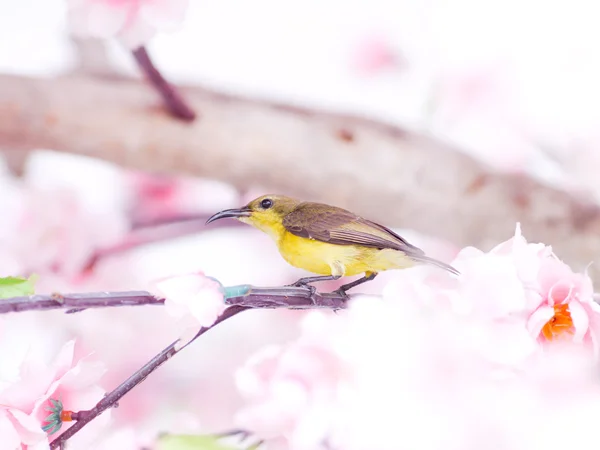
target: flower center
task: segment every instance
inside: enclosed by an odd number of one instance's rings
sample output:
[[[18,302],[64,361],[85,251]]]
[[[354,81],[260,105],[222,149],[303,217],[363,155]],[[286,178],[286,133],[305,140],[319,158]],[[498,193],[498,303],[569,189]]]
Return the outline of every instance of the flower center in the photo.
[[[566,334],[570,335],[574,334],[574,329],[572,317],[568,309],[568,304],[559,304],[554,306],[554,316],[546,323],[542,329],[542,333],[545,338],[550,341],[562,336],[566,333]]]

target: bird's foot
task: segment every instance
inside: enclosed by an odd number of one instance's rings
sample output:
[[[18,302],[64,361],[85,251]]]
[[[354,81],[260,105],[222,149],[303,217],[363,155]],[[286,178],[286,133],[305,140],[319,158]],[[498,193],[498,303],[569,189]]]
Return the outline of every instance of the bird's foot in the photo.
[[[332,291],[332,294],[335,294],[347,300],[349,299],[349,297],[346,291],[343,287],[343,286],[334,291]]]

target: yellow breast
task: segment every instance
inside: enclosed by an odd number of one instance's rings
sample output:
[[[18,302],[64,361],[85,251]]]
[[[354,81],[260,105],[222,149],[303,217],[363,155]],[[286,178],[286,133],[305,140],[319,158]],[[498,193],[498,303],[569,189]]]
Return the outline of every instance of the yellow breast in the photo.
[[[401,252],[393,250],[380,250],[367,247],[347,245],[337,245],[310,239],[299,237],[288,232],[283,232],[277,242],[278,248],[284,259],[291,265],[319,275],[331,275],[334,267],[340,267],[344,270],[340,275],[351,276],[368,272],[377,272],[397,268],[410,267],[414,263]]]

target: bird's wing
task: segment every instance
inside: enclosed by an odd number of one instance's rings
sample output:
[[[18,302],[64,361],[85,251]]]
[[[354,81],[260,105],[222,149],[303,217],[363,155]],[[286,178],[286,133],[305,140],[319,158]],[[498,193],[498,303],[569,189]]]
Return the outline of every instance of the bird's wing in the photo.
[[[381,225],[363,218],[343,209],[322,204],[306,202],[301,204],[293,211],[284,217],[283,225],[286,230],[294,235],[339,245],[359,245],[383,249],[388,248],[402,251],[411,255],[424,255],[423,251],[409,243],[396,233]]]

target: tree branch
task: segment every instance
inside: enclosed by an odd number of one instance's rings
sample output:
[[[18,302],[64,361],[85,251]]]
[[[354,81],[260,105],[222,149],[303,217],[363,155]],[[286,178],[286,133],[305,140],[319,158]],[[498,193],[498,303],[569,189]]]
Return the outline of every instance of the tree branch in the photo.
[[[338,205],[386,225],[408,228],[448,240],[460,246],[472,245],[485,249],[510,237],[519,221],[527,239],[552,245],[558,256],[581,271],[600,254],[600,208],[596,204],[523,176],[495,173],[468,156],[427,136],[369,120],[219,94],[199,88],[183,89],[191,107],[202,112],[202,120],[185,125],[153,110],[144,84],[135,81],[98,79],[84,76],[41,80],[5,75],[0,77],[0,149],[51,148],[100,158],[137,169],[195,175],[223,180],[243,189],[260,185],[265,190]],[[588,270],[595,282],[600,283],[600,264],[593,264]],[[25,154],[12,152],[10,156],[17,162]]]
[[[164,299],[157,298],[147,291],[128,291],[126,292],[107,292],[40,295],[17,297],[0,300],[0,314],[15,312],[52,310],[57,309],[67,309],[66,313],[78,312],[85,309],[151,305],[164,305]],[[263,308],[314,309],[318,308],[329,309],[342,309],[346,307],[346,302],[348,298],[336,293],[311,293],[309,289],[301,287],[286,286],[280,287],[256,287],[248,285],[225,287],[225,301],[228,305],[255,308]]]
[[[159,305],[164,304],[164,300],[156,298],[146,291],[130,291],[126,292],[107,292],[60,294],[24,296],[5,299],[0,299],[0,314],[4,314],[13,312],[36,311],[60,309],[67,309],[67,313],[80,311],[84,309],[95,308],[102,308],[128,306],[153,305]]]
[[[50,449],[62,448],[66,441],[91,421],[108,409],[116,405],[119,400],[165,362],[207,331],[229,318],[247,309],[260,308],[278,308],[301,309],[319,308],[344,309],[348,298],[335,293],[322,294],[312,293],[308,288],[287,286],[270,288],[264,288],[242,285],[225,288],[225,299],[229,305],[212,326],[202,328],[190,342],[181,348],[176,348],[177,340],[168,346],[101,400],[92,409],[73,413],[72,418],[77,422],[51,442]],[[159,304],[164,301],[155,298],[149,293],[140,291],[128,293],[124,292],[22,297],[3,300],[0,304],[0,313],[13,311],[40,310],[67,308],[100,307],[134,305]]]

